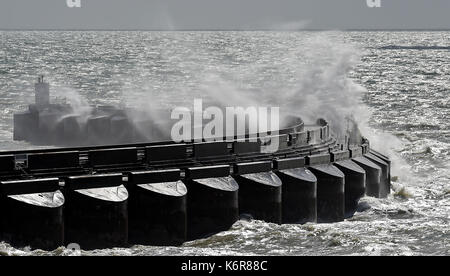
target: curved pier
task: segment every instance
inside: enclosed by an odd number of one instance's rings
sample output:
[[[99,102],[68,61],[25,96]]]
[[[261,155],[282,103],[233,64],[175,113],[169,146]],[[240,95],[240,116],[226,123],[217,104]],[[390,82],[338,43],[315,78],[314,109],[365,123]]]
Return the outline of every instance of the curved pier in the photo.
[[[82,249],[124,246],[131,244],[166,245],[180,245],[185,241],[204,237],[230,228],[239,218],[239,214],[249,214],[254,218],[276,223],[334,222],[342,220],[354,211],[359,199],[364,194],[379,197],[386,194],[383,189],[388,187],[390,174],[390,162],[388,158],[371,149],[367,140],[362,139],[360,144],[350,146],[338,143],[331,134],[329,125],[323,120],[318,120],[317,124],[305,126],[300,118],[291,118],[289,125],[280,130],[278,135],[256,134],[254,141],[246,137],[224,137],[224,141],[186,141],[179,143],[167,141],[152,143],[137,143],[81,147],[10,151],[0,152],[1,209],[2,233],[5,240],[21,240],[26,244],[34,244],[40,248],[51,248],[62,244],[79,243]],[[109,124],[111,128],[120,133],[119,125],[127,122],[120,118]],[[103,127],[94,121],[90,123],[92,130]],[[280,145],[276,151],[268,151],[275,143]],[[16,135],[26,135],[22,128]],[[40,229],[32,233],[27,229]],[[19,216],[19,222],[13,220]]]

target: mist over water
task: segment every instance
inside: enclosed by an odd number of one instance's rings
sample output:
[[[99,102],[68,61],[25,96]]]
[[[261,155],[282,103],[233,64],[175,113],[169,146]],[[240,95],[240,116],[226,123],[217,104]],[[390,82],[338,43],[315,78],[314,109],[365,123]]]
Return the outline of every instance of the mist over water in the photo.
[[[155,109],[169,110],[177,106],[192,107],[195,97],[220,106],[247,106],[252,105],[279,106],[281,112],[299,115],[307,122],[314,122],[319,116],[329,120],[336,134],[342,134],[347,128],[345,117],[352,114],[364,135],[370,139],[372,147],[390,156],[393,162],[393,192],[387,199],[363,198],[355,216],[339,224],[276,225],[257,221],[239,221],[228,231],[177,248],[135,246],[125,249],[113,249],[83,252],[83,254],[157,255],[252,254],[294,255],[409,254],[449,255],[450,185],[450,131],[450,52],[445,47],[450,45],[450,32],[0,32],[0,145],[3,150],[35,147],[26,143],[12,141],[12,114],[22,110],[34,100],[33,90],[36,77],[43,73],[50,84],[52,97],[66,98],[83,112],[88,104],[129,106],[145,109],[151,118]],[[50,252],[15,249],[4,243],[0,243],[0,254],[36,254],[67,255],[71,252],[63,248]],[[403,46],[385,49],[389,45]]]

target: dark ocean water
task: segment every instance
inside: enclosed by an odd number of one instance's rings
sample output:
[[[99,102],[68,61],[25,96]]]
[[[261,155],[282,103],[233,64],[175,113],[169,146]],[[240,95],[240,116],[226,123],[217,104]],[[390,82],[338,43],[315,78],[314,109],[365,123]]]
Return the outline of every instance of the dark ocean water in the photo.
[[[390,156],[393,162],[393,191],[387,199],[362,198],[359,212],[343,222],[331,224],[278,225],[257,221],[238,221],[232,229],[202,240],[187,243],[180,247],[154,247],[140,246],[81,252],[87,255],[268,255],[450,255],[450,245],[450,32],[354,32],[0,32],[0,146],[2,150],[34,147],[25,143],[12,141],[12,115],[33,101],[33,84],[38,74],[44,74],[50,83],[53,97],[64,98],[79,106],[90,104],[118,104],[150,108],[155,107],[192,106],[193,99],[200,97],[228,104],[269,104],[299,115],[308,120],[324,117],[340,128],[345,114],[353,114],[374,148]],[[8,244],[0,243],[0,255],[68,255],[72,252],[63,247],[51,252],[31,251],[27,248],[13,248]]]

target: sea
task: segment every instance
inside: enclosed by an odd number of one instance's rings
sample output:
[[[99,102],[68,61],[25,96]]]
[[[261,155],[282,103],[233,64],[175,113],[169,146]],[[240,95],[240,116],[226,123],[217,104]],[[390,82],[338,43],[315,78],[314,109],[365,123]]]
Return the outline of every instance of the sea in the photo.
[[[363,197],[354,216],[337,223],[317,223],[277,225],[256,220],[243,219],[236,222],[230,230],[176,247],[136,246],[88,251],[76,251],[63,247],[50,251],[15,248],[4,242],[0,242],[0,255],[196,255],[450,255],[450,31],[378,31],[108,31],[0,31],[0,151],[37,147],[23,142],[13,141],[13,114],[25,110],[34,100],[34,84],[40,74],[50,83],[52,101],[69,102],[75,106],[102,105],[119,105],[150,109],[155,108],[192,107],[194,98],[230,106],[251,105],[274,106],[312,122],[318,118],[324,118],[333,124],[336,132],[345,127],[345,118],[350,115],[358,122],[362,134],[369,139],[373,148],[389,156],[392,161],[392,186],[390,195],[383,199]]]

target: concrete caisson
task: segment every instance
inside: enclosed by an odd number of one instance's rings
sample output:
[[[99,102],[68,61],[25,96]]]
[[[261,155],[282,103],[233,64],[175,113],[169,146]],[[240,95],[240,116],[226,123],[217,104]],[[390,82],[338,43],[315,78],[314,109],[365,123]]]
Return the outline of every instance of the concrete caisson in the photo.
[[[372,149],[370,149],[369,153],[373,154],[378,157],[389,165],[389,174],[388,172],[389,184],[391,180],[391,173],[390,175],[391,165],[391,161],[389,157],[379,152]]]
[[[101,248],[106,248],[120,246],[126,246],[128,243],[128,192],[122,184],[122,174],[105,174],[99,175],[72,176],[65,179],[64,194],[67,202],[65,212],[66,237],[65,244],[78,243],[82,249]]]
[[[59,180],[56,178],[48,178],[44,179],[25,180],[7,181],[2,181],[0,189],[0,204],[2,212],[0,216],[0,228],[2,239],[7,241],[16,246],[28,246],[41,249],[52,250],[63,245],[64,239],[64,227],[63,206],[65,202],[63,194],[59,190]]]
[[[187,238],[187,211],[186,207],[187,197],[187,188],[180,179],[180,169],[173,169],[171,170],[147,171],[132,172],[128,173],[128,180],[126,186],[129,192],[129,241],[134,244],[153,245],[163,246],[164,245],[181,245]]]
[[[364,196],[366,187],[366,175],[365,170],[358,165],[354,162],[349,159],[350,155],[350,151],[340,151],[336,152],[331,152],[331,160],[336,167],[345,174],[345,210],[346,216],[350,216],[356,211],[359,200],[361,198]]]
[[[381,169],[379,166],[362,155],[362,148],[355,148],[350,150],[351,156],[351,160],[355,162],[358,165],[365,170],[366,174],[366,188],[365,195],[379,198],[381,190]]]
[[[297,158],[279,159],[274,161],[274,168],[278,177],[279,177],[282,182],[282,223],[296,223],[317,222],[317,178],[309,170],[305,168],[305,158]]]
[[[234,176],[239,185],[239,208],[241,214],[248,214],[257,219],[280,224],[282,223],[282,182],[279,178],[272,170],[272,161],[261,161],[257,162],[239,163],[234,166]]]
[[[230,167],[227,165],[220,165],[216,166],[196,167],[186,169],[186,184],[188,191],[187,211],[188,215],[188,240],[200,238],[222,231],[228,230],[239,218],[238,192],[239,188],[238,184],[230,175]]]
[[[330,163],[330,154],[322,154],[320,155],[312,155],[306,157],[306,162],[310,170],[317,178],[317,222],[327,222],[325,223],[343,221],[345,216],[345,175],[337,168]]]
[[[389,164],[385,161],[374,154],[369,152],[363,156],[368,159],[377,165],[381,168],[381,181],[379,197],[384,198],[390,193],[390,175],[389,170],[390,172]]]

